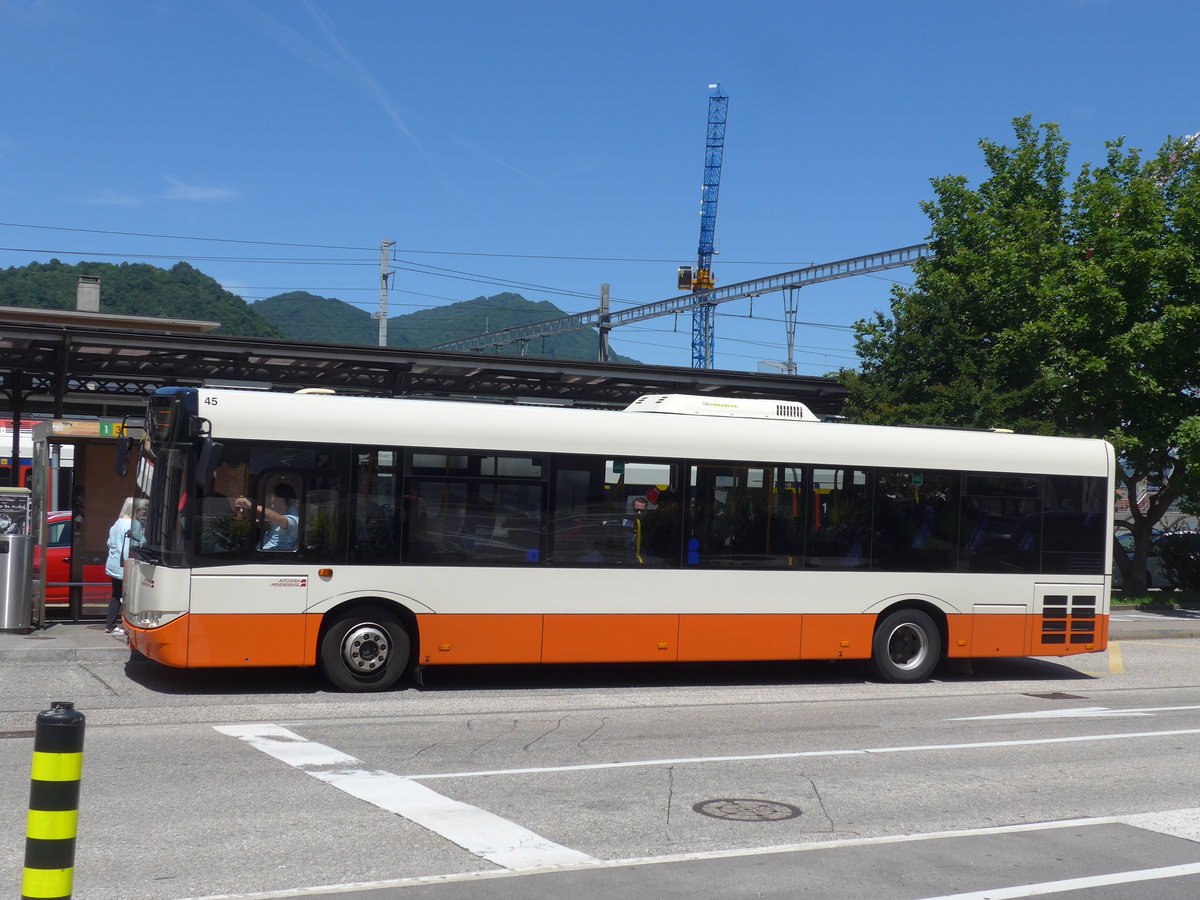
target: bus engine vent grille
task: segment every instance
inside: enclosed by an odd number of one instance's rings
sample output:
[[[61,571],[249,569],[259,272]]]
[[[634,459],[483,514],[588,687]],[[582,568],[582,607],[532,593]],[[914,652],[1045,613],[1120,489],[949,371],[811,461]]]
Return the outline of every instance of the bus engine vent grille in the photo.
[[[1096,612],[1099,598],[1095,595],[1081,594],[1045,595],[1043,603],[1041,643],[1046,644],[1087,644],[1096,642]]]

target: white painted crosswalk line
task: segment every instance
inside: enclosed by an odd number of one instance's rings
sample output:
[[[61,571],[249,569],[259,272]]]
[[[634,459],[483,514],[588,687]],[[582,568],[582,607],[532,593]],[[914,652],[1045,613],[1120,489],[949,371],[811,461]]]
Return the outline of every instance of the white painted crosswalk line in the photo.
[[[519,825],[487,811],[446,797],[412,780],[388,772],[366,770],[361,761],[333,748],[310,741],[273,723],[214,726],[217,731],[240,739],[259,750],[357,798],[402,816],[449,840],[472,853],[511,870],[517,870],[598,863],[596,859],[584,853],[556,844]]]
[[[1110,887],[1117,885],[1133,884],[1151,881],[1186,877],[1200,874],[1200,863],[1180,865],[1091,876],[1048,882],[990,889],[983,891],[931,897],[924,900],[1020,900],[1024,898]]]

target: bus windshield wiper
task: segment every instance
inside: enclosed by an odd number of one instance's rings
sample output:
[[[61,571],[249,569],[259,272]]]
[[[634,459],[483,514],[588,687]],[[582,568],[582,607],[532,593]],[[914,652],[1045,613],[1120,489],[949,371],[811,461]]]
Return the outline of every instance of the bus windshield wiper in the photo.
[[[144,545],[132,549],[131,554],[135,558],[156,564],[160,564],[163,562],[161,554],[158,548],[152,548]]]

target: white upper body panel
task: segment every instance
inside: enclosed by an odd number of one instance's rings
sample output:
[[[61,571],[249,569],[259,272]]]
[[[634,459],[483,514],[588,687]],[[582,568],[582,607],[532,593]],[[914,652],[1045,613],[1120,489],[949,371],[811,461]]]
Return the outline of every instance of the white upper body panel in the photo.
[[[475,449],[522,453],[573,453],[655,458],[687,458],[770,463],[798,463],[990,472],[1033,473],[1109,477],[1114,467],[1113,449],[1106,441],[965,430],[903,427],[623,411],[603,411],[481,403],[201,389],[199,412],[211,422],[213,440],[239,439],[294,443],[328,443],[456,449]]]

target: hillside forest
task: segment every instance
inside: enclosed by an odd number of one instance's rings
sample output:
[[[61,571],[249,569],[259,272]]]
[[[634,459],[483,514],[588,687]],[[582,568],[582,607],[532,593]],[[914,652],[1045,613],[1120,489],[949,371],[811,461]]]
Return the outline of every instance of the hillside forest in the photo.
[[[78,275],[98,276],[101,280],[100,310],[104,313],[220,322],[214,334],[348,345],[378,346],[379,325],[369,312],[342,300],[295,290],[250,303],[223,288],[216,280],[183,261],[166,270],[149,264],[84,262],[73,265],[56,260],[0,270],[0,306],[74,310]],[[514,293],[500,293],[388,318],[388,346],[414,350],[482,333],[568,315],[549,301],[534,302]],[[595,361],[599,336],[593,328],[583,331],[551,336],[530,343],[525,354],[532,357]],[[518,355],[516,344],[496,351],[506,355]],[[610,353],[611,361],[637,363],[631,358]]]

